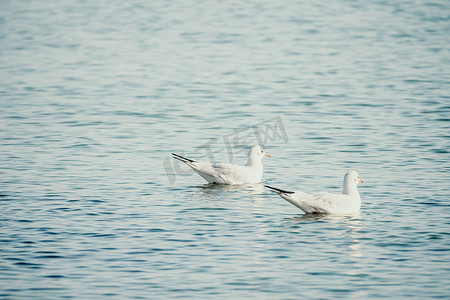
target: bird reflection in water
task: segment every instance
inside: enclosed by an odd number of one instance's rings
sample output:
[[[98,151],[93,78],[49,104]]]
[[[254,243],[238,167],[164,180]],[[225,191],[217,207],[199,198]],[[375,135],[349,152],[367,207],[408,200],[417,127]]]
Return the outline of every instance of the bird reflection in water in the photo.
[[[328,227],[330,225],[329,229],[337,230],[344,229],[344,231],[340,230],[338,235],[344,235],[346,247],[345,253],[347,253],[350,259],[356,261],[364,256],[360,240],[361,236],[360,232],[365,227],[362,222],[361,211],[356,214],[344,216],[342,216],[327,214],[303,214],[290,218],[284,219],[291,224],[290,228],[298,232],[303,230],[301,224],[306,224],[319,223]],[[324,229],[322,225],[320,229]],[[345,226],[343,228],[339,225]]]

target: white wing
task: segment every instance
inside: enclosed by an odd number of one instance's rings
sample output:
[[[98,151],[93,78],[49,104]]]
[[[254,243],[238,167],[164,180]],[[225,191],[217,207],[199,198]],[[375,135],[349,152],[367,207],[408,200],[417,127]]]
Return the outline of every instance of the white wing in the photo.
[[[239,166],[228,164],[215,164],[195,162],[190,165],[198,174],[206,180],[211,183],[230,184],[237,184],[249,182],[250,174],[250,170],[245,166]]]
[[[320,193],[311,194],[307,194],[303,192],[295,192],[292,194],[280,194],[282,197],[292,204],[296,206],[306,213],[320,213],[343,214],[349,214],[357,212],[359,209],[352,198],[347,195],[342,194]]]
[[[172,154],[174,158],[181,161],[185,163],[208,182],[210,183],[229,184],[260,183],[262,176],[262,169],[253,168],[248,166],[240,166],[229,164],[214,164],[203,162],[198,162],[181,156],[173,153]]]

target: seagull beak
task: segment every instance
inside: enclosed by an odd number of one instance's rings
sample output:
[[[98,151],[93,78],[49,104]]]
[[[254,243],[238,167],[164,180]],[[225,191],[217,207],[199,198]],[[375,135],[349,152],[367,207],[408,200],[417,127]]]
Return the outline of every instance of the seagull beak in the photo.
[[[359,183],[363,183],[365,182],[361,179],[359,179]]]
[[[264,153],[265,158],[266,157],[270,157],[270,155],[266,153]]]

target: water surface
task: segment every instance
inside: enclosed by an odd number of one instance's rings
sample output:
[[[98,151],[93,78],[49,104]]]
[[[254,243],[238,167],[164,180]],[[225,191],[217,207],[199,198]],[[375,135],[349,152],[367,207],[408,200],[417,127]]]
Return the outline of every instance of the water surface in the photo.
[[[268,1],[179,3],[166,1],[112,3],[76,1],[7,1],[0,3],[0,109],[1,134],[0,295],[4,299],[125,298],[313,299],[444,298],[450,297],[449,238],[449,79],[450,7],[448,1],[383,1],[272,2]],[[308,216],[260,185],[234,187],[212,186],[170,159],[170,151],[196,159],[245,163],[247,145],[261,141],[272,157],[264,160],[264,183],[292,190],[340,192],[344,173],[350,169],[358,170],[365,183],[359,187],[363,203],[361,214],[353,217]]]

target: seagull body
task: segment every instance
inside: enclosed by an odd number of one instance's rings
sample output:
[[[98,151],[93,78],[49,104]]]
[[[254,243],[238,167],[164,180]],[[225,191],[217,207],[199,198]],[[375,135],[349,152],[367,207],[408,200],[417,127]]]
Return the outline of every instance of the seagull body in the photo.
[[[211,183],[235,185],[236,184],[260,183],[263,175],[263,169],[261,159],[265,156],[269,156],[260,146],[256,145],[250,149],[248,156],[248,163],[244,166],[234,165],[225,163],[213,164],[205,162],[199,162],[189,159],[183,157],[172,152],[173,158],[174,158],[183,162],[191,168],[208,182]]]
[[[307,214],[311,213],[315,214],[322,213],[344,215],[357,213],[360,209],[361,205],[361,199],[357,187],[358,183],[363,182],[359,177],[358,173],[354,171],[350,171],[345,174],[344,181],[343,190],[343,194],[321,193],[308,194],[300,191],[293,192],[284,190],[265,185],[270,189],[277,193],[283,198],[300,209]]]

